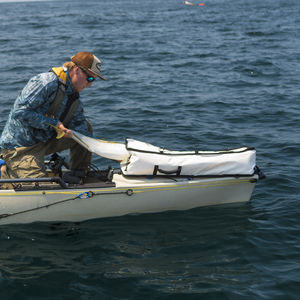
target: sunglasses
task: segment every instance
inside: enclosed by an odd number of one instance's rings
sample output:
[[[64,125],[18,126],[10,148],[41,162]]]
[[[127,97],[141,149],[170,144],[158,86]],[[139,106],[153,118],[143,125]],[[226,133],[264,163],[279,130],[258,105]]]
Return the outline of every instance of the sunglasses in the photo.
[[[95,81],[95,78],[94,77],[89,75],[87,72],[88,71],[86,71],[82,68],[80,66],[80,68],[87,76],[86,80],[87,80],[88,83]]]

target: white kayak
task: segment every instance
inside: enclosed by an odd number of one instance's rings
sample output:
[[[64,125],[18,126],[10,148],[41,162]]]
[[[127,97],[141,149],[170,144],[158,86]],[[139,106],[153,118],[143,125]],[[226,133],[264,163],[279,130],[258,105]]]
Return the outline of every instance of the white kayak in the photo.
[[[77,222],[97,218],[120,216],[128,214],[160,212],[174,210],[185,210],[202,206],[249,201],[258,177],[257,174],[247,177],[235,177],[196,179],[181,178],[176,180],[165,178],[137,178],[127,179],[119,174],[115,174],[110,184],[101,183],[90,185],[64,188],[55,183],[41,185],[30,190],[25,189],[0,190],[0,224],[65,221]]]
[[[1,179],[0,183],[10,182],[14,184],[14,189],[0,189],[0,225],[21,223],[66,221],[71,222],[78,222],[96,218],[113,217],[132,214],[161,212],[173,210],[185,210],[203,206],[249,201],[256,183],[261,176],[259,169],[255,165],[255,150],[251,148],[239,148],[239,150],[231,150],[215,152],[183,152],[161,151],[161,157],[157,152],[155,146],[139,142],[113,143],[86,137],[76,134],[76,138],[87,148],[92,152],[121,162],[121,170],[109,170],[103,174],[76,184],[64,182],[62,178],[12,179]],[[153,155],[154,162],[153,174],[141,174],[145,172],[152,172],[148,160],[143,170],[144,157],[147,153],[147,160]],[[190,163],[193,154],[197,162],[197,169],[184,164],[183,157],[187,156]],[[165,161],[168,156],[172,156],[170,168],[176,170],[161,170],[169,168]],[[140,173],[135,176],[134,171],[136,164]],[[210,168],[206,167],[210,161],[214,162]],[[195,174],[187,175],[190,169]],[[200,165],[203,157],[204,167]],[[135,149],[128,146],[138,145]],[[178,160],[181,165],[177,166]],[[131,168],[125,169],[132,164]]]

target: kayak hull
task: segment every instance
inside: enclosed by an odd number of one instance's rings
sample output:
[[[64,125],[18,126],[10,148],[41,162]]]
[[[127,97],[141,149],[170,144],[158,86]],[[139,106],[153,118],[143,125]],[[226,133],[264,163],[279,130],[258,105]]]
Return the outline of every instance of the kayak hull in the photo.
[[[57,186],[57,188],[25,191],[11,190],[0,190],[0,225],[39,222],[79,222],[92,219],[121,216],[130,214],[153,213],[175,210],[186,210],[203,206],[249,201],[258,178],[257,175],[242,177],[178,179],[157,179],[142,178],[128,179],[116,173],[113,178],[114,186],[103,186],[64,188]]]

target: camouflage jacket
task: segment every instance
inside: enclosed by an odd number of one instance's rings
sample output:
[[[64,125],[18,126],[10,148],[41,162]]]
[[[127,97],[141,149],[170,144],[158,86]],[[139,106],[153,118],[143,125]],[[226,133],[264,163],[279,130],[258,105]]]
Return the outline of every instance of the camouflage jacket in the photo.
[[[62,102],[54,118],[46,116],[48,110],[56,95],[58,87],[58,77],[52,72],[48,72],[37,75],[30,79],[17,98],[10,113],[0,139],[0,147],[3,149],[12,149],[18,147],[31,146],[40,142],[46,142],[55,135],[55,129],[48,124],[57,126],[59,117],[64,110],[69,95],[75,93],[68,73],[67,75],[66,91]],[[82,103],[79,99],[79,105],[70,122],[67,128],[75,130],[85,135],[91,136],[88,130]]]

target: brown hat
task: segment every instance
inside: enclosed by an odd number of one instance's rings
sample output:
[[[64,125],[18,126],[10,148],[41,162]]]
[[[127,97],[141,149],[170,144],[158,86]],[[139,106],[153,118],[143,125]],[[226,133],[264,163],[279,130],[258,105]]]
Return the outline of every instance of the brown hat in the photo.
[[[100,70],[101,62],[96,56],[89,52],[78,52],[78,53],[71,57],[71,61],[80,67],[92,73],[97,76],[103,80],[107,80],[100,74]]]

